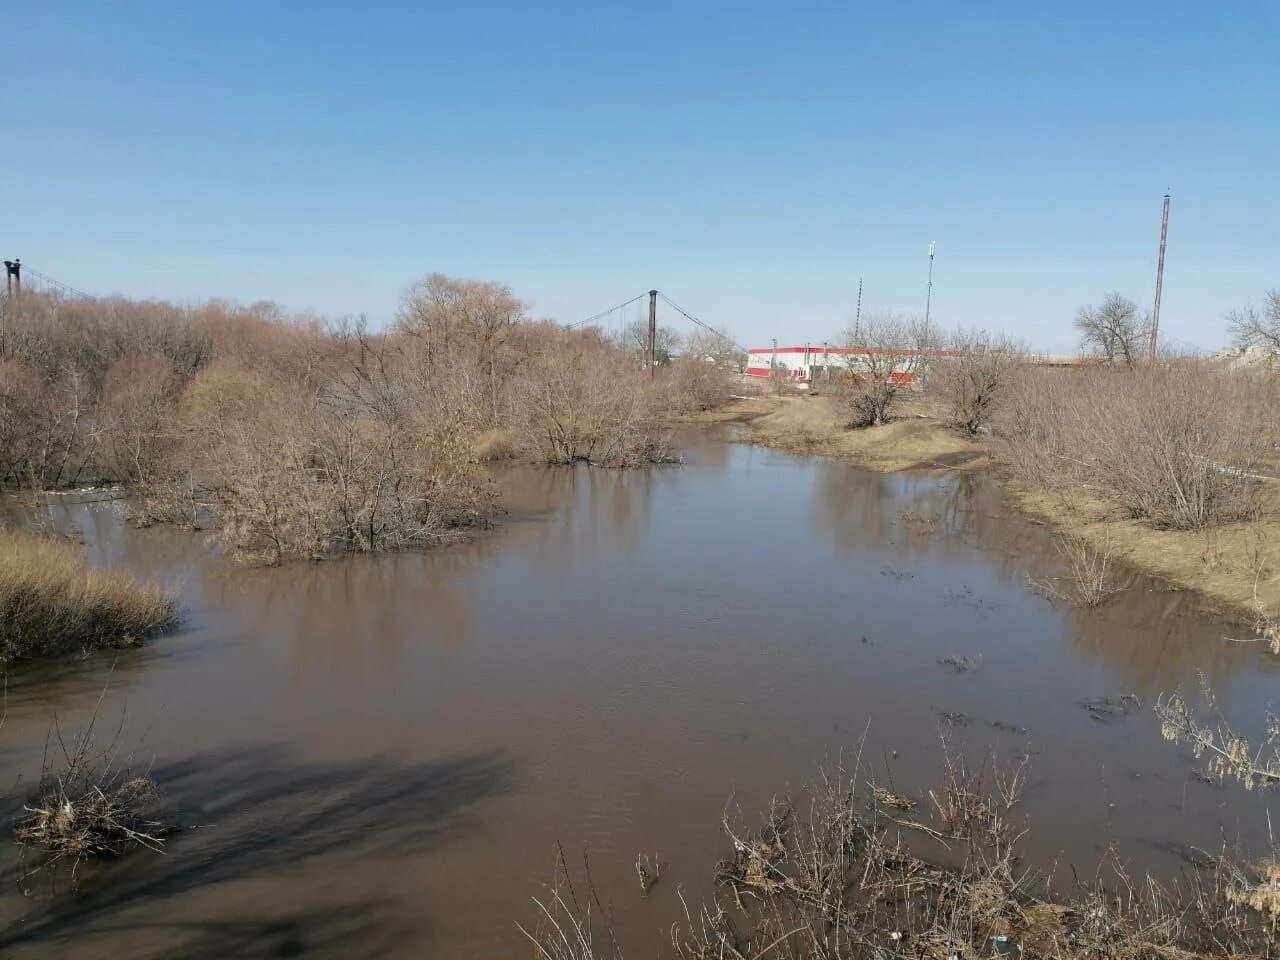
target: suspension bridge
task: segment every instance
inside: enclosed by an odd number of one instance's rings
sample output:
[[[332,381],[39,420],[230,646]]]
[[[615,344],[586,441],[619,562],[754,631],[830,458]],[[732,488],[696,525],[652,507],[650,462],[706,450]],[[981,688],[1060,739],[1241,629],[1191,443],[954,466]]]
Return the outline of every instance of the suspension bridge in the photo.
[[[595,328],[608,338],[622,345],[643,349],[647,365],[652,369],[662,352],[673,349],[676,344],[663,342],[674,336],[684,340],[693,332],[709,334],[709,341],[716,353],[731,351],[745,353],[745,349],[725,330],[704,322],[660,290],[654,289],[641,293],[581,320],[565,325],[568,330]],[[665,315],[659,324],[659,301],[663,306]]]

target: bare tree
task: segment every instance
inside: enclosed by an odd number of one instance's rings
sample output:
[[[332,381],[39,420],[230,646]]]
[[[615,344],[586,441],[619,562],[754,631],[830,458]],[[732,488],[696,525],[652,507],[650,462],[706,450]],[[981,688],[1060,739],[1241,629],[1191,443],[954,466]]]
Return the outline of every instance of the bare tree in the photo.
[[[1003,336],[991,336],[987,332],[958,331],[951,337],[949,355],[935,366],[932,375],[932,386],[948,406],[953,424],[971,434],[977,433],[989,423],[997,404],[1013,378],[1027,361],[1027,351],[1024,344]]]
[[[1262,309],[1258,310],[1251,304],[1227,314],[1228,328],[1237,344],[1241,347],[1258,346],[1275,353],[1280,353],[1280,288],[1273,288],[1266,292]]]
[[[525,317],[526,305],[513,295],[509,287],[500,283],[458,279],[434,273],[413,285],[404,295],[397,320],[399,329],[421,338],[426,344],[427,363],[465,368],[476,375],[477,387],[483,398],[488,426],[500,421],[501,359],[515,325]]]
[[[672,328],[659,325],[655,332],[654,358],[656,365],[665,365],[671,362],[673,356],[681,345],[681,336]],[[635,352],[643,356],[647,348],[648,338],[648,328],[647,321],[640,321],[628,325],[624,330],[622,336],[622,345],[624,349]]]
[[[856,427],[875,426],[887,422],[891,408],[901,389],[924,375],[931,355],[936,348],[937,339],[931,327],[918,317],[905,317],[891,312],[867,315],[857,330],[851,329],[845,333],[845,344],[852,352],[846,356],[853,387],[847,401],[851,415],[850,425]]]
[[[1122,360],[1132,369],[1149,339],[1150,333],[1149,318],[1140,315],[1136,303],[1115,291],[1107,293],[1100,305],[1082,307],[1077,313],[1075,324],[1081,335],[1081,348],[1099,354],[1109,361]]]

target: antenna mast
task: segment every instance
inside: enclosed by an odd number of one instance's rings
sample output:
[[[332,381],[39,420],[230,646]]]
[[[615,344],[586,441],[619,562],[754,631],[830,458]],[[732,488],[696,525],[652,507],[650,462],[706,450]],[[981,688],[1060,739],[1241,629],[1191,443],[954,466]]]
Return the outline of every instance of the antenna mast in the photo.
[[[934,261],[936,245],[936,241],[931,241],[929,247],[929,262],[927,292],[925,322],[925,326],[928,327],[930,318],[932,285],[932,272]]]

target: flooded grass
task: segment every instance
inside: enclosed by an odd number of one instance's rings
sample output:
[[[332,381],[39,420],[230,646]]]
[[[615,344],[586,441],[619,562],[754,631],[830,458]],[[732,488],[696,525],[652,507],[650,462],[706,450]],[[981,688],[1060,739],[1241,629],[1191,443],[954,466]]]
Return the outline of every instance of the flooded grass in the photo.
[[[0,528],[0,663],[36,656],[59,656],[104,647],[129,647],[176,625],[175,603],[156,586],[139,583],[123,572],[90,569],[79,544]]]

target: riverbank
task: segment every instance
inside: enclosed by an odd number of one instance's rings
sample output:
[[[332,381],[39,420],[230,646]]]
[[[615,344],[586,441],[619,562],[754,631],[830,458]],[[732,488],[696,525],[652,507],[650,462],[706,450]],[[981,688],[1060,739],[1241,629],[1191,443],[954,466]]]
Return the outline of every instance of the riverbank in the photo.
[[[908,470],[977,469],[991,465],[984,445],[949,428],[930,402],[913,396],[900,403],[900,415],[888,424],[857,430],[847,429],[840,407],[832,397],[816,396],[763,396],[735,400],[729,404],[688,418],[693,423],[740,423],[745,429],[741,439],[787,452],[844,459],[861,468],[884,473]]]
[[[1064,534],[1081,538],[1118,565],[1157,576],[1175,589],[1195,592],[1220,609],[1267,633],[1280,613],[1280,484],[1270,483],[1260,519],[1217,526],[1201,531],[1161,530],[1139,520],[1123,518],[1115,506],[1090,490],[1070,498],[1024,489],[1006,477],[1005,491],[1020,509]],[[946,424],[939,409],[930,399],[911,395],[901,405],[897,419],[882,426],[853,430],[846,427],[835,399],[821,396],[763,396],[741,399],[692,419],[698,423],[741,423],[740,440],[793,453],[843,459],[860,468],[877,471],[1000,469],[989,440],[965,436]]]

